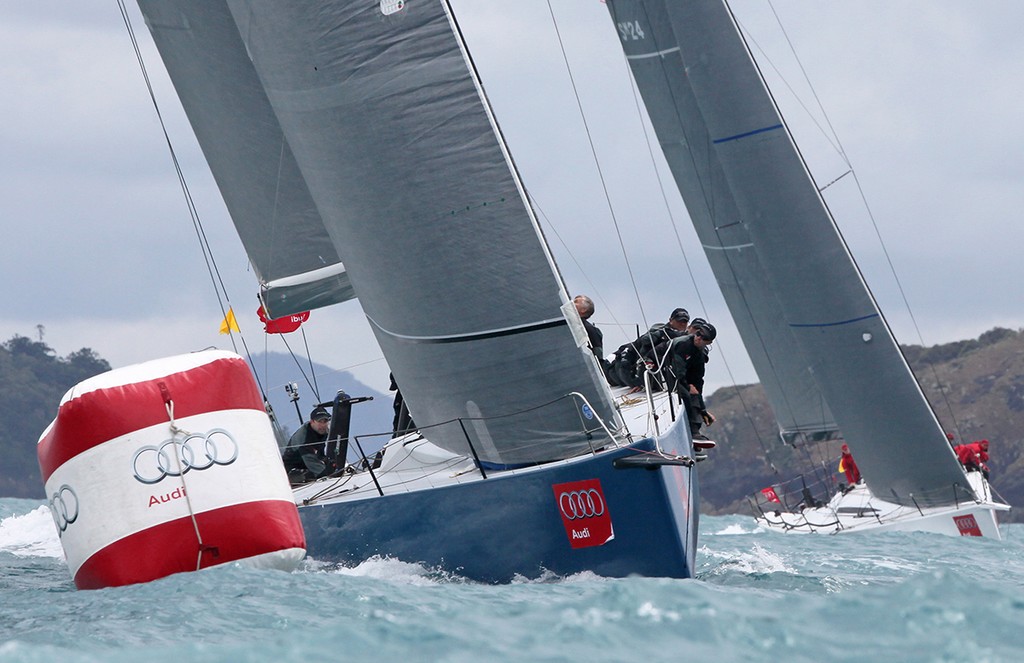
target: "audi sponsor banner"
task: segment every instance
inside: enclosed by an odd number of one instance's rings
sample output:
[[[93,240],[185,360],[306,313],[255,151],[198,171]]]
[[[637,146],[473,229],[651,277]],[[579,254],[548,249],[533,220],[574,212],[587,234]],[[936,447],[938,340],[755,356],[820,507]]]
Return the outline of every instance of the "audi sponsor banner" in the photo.
[[[953,519],[956,524],[961,536],[983,536],[980,527],[973,514],[969,514],[962,516],[954,516]]]
[[[553,485],[554,496],[572,549],[603,545],[614,538],[613,526],[608,506],[598,478]]]

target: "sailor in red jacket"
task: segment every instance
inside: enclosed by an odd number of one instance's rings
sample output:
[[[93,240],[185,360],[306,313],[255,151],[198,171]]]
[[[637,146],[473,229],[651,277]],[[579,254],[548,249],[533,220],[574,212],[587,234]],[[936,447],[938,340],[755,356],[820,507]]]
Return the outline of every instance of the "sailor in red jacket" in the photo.
[[[989,450],[989,442],[986,438],[980,441],[972,442],[970,445],[975,452],[979,460],[983,464],[989,460],[988,448]]]
[[[989,470],[986,463],[989,459],[988,448],[989,450],[989,443],[987,439],[984,439],[967,444],[962,444],[955,447],[955,449],[958,459],[968,471],[981,471],[987,480],[989,475]]]
[[[839,466],[839,470],[845,474],[849,486],[852,486],[860,482],[861,476],[858,468],[849,450],[848,445],[844,443],[841,448],[842,453]]]

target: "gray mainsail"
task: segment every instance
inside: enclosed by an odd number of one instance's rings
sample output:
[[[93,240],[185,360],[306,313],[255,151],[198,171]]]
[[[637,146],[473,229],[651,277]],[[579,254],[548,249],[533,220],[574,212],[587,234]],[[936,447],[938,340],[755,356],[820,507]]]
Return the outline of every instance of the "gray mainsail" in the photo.
[[[599,368],[568,322],[575,316],[484,97],[446,3],[439,0],[410,3],[350,1],[292,3],[228,0],[238,34],[300,173],[341,259],[417,425],[433,443],[460,454],[470,451],[468,440],[482,460],[502,464],[528,463],[569,457],[591,447],[596,415],[613,426],[617,416]],[[202,14],[220,2],[194,0],[193,7]]]
[[[726,5],[720,0],[696,0],[684,3],[659,0],[609,0],[608,4],[643,97],[698,232],[708,251],[716,277],[723,285],[759,375],[769,389],[776,389],[786,374],[811,375],[818,388],[809,392],[815,408],[821,394],[854,454],[872,493],[907,506],[953,504],[969,494],[965,475],[846,248],[781,119]],[[786,413],[779,413],[777,392],[772,400],[784,429]]]
[[[261,298],[271,318],[275,318],[348,300],[356,295],[264,92],[226,5],[222,2],[196,2],[188,0],[139,0],[139,5],[261,285]]]

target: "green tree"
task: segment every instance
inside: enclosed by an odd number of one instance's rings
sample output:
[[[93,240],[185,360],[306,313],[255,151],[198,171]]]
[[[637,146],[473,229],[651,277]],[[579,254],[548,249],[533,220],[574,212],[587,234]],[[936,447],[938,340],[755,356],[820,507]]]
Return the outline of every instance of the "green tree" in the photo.
[[[17,335],[0,345],[0,456],[5,460],[0,466],[0,496],[13,497],[41,498],[44,494],[36,453],[36,445],[40,436],[56,415],[62,396],[74,385],[94,375],[110,370],[110,365],[91,349],[83,348],[62,358],[56,355],[55,351],[43,342]]]

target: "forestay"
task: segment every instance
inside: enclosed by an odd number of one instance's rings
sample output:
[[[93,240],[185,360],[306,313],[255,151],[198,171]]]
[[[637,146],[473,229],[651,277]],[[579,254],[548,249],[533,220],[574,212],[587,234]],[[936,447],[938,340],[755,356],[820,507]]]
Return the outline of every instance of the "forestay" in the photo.
[[[609,0],[609,6],[660,140],[714,268],[783,428],[799,428],[806,422],[827,423],[829,410],[851,447],[872,493],[900,504],[938,505],[963,500],[969,491],[963,471],[850,256],[781,119],[725,4],[719,0],[679,3],[660,0]]]
[[[222,2],[197,2],[193,0],[139,0],[139,5],[220,190],[239,235],[262,286],[261,295],[272,318],[279,317],[348,300],[356,295],[264,92],[226,5]]]
[[[486,103],[445,2],[250,2],[232,0],[227,3],[242,41],[268,100],[274,127],[279,127],[335,247],[418,426],[436,444],[458,453],[467,452],[469,438],[482,460],[498,463],[527,463],[568,457],[595,446],[596,414],[614,427],[616,417],[607,386],[592,354],[580,347],[561,308],[569,301]],[[192,8],[205,16],[217,2],[195,1]],[[584,407],[576,391],[594,408]]]

